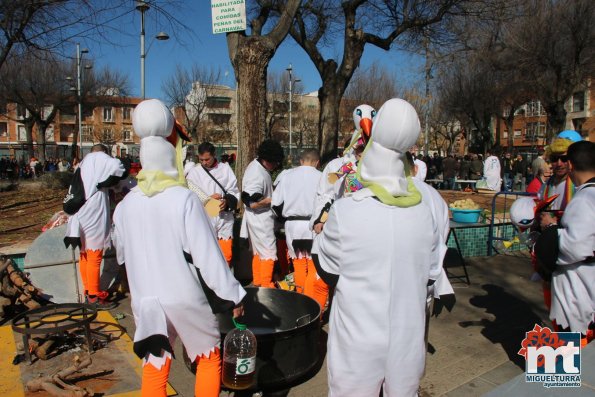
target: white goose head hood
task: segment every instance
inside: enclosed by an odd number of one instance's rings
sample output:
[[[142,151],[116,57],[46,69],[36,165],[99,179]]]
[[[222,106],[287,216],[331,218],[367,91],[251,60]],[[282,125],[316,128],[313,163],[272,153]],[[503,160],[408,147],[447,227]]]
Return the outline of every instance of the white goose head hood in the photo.
[[[386,204],[404,207],[419,204],[421,197],[410,180],[408,167],[406,165],[406,152],[418,139],[421,130],[418,116],[413,106],[403,99],[393,98],[384,103],[376,115],[372,129],[372,134],[360,161],[358,168],[358,178],[366,189],[356,193],[355,198],[373,195],[377,197]]]
[[[171,135],[175,124],[175,120],[170,110],[160,100],[152,99],[141,102],[134,110],[132,120],[135,132],[141,139],[140,157],[142,168],[137,177],[138,186],[145,195],[152,196],[161,192],[170,187],[177,186],[186,186],[182,162],[182,147],[181,140],[177,140],[176,147],[166,139]]]
[[[135,133],[141,138],[140,159],[143,169],[147,171],[161,171],[166,175],[174,178],[178,178],[178,169],[176,163],[176,152],[174,147],[165,138],[171,134],[174,123],[174,118],[170,110],[160,101],[156,99],[142,101],[134,110],[132,120]]]

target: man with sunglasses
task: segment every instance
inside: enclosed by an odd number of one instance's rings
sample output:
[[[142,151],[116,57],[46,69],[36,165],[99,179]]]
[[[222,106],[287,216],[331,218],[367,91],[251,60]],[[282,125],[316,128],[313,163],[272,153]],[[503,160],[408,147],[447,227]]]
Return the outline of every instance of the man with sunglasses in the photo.
[[[538,194],[539,199],[545,202],[553,200],[549,206],[549,211],[541,211],[537,220],[543,232],[549,226],[557,225],[566,207],[576,192],[575,186],[569,174],[567,151],[570,145],[583,139],[577,131],[566,130],[559,134],[546,149],[546,157],[552,165],[552,170],[553,174],[546,183],[543,184]],[[548,310],[551,309],[552,296],[551,289],[551,279],[543,279],[543,287],[544,301]],[[555,323],[553,327],[558,327]]]
[[[542,187],[538,195],[543,201],[557,194],[557,196],[549,207],[555,213],[544,212],[542,216],[541,222],[548,225],[557,223],[568,203],[574,195],[575,191],[575,187],[569,175],[568,159],[567,154],[568,147],[573,143],[583,139],[576,131],[567,130],[560,133],[547,148],[546,152],[546,156],[551,164],[553,174],[547,182]]]
[[[595,142],[581,141],[571,145],[568,150],[568,166],[570,176],[577,187],[576,195],[567,207],[560,221],[560,226],[545,227],[534,248],[540,264],[552,273],[552,288],[553,296],[550,314],[550,318],[560,326],[562,331],[580,332],[583,336],[581,342],[583,346],[594,338],[595,325],[594,321],[595,311],[595,248],[595,205]]]

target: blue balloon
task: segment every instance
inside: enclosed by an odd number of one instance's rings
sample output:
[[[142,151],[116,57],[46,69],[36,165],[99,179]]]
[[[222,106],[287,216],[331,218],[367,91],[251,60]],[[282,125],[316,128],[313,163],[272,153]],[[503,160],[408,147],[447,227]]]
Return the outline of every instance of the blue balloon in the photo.
[[[579,132],[578,132],[574,130],[564,130],[558,134],[557,138],[562,138],[567,139],[573,142],[578,142],[583,140],[583,139]]]

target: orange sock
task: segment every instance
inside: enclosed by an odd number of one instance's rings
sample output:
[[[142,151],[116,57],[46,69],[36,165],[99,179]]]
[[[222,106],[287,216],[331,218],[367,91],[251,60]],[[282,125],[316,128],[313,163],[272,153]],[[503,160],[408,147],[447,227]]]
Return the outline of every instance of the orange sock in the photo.
[[[261,270],[260,259],[258,255],[254,255],[253,257],[252,264],[253,284],[253,285],[258,287],[261,286]]]
[[[102,259],[103,254],[103,250],[86,250],[86,281],[87,279],[86,289],[89,295],[97,295],[100,291],[100,270]]]
[[[264,260],[260,259],[261,284],[261,286],[265,287],[274,288],[274,285],[272,281],[274,268],[274,259],[268,259]]]
[[[304,293],[305,295],[310,297],[317,301],[321,308],[321,313],[324,309],[328,298],[328,293],[329,289],[327,284],[323,280],[317,276],[317,273],[314,265],[311,259],[307,259],[307,267],[308,267]]]
[[[220,393],[221,375],[221,360],[220,351],[217,347],[215,351],[211,352],[208,357],[203,354],[196,359],[197,367],[195,387],[195,397],[218,397]]]
[[[79,270],[83,286],[84,294],[88,296],[88,290],[87,269],[87,252],[82,250],[81,250],[79,258]]]
[[[232,254],[232,239],[219,239],[218,242],[223,255],[229,266],[231,266]]]
[[[293,258],[294,276],[294,282],[296,286],[296,292],[304,293],[305,289],[308,270],[307,258]]]
[[[166,388],[171,365],[171,359],[167,357],[165,364],[159,369],[155,368],[152,364],[148,363],[143,366],[142,373],[141,396],[144,397],[166,397],[167,393]]]

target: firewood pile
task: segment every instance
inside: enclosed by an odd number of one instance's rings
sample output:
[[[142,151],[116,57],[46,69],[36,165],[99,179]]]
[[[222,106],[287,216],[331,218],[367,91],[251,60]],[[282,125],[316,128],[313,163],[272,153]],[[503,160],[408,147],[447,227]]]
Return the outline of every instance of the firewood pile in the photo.
[[[43,300],[41,293],[30,281],[26,275],[18,268],[10,258],[0,254],[0,322],[4,321],[10,313],[15,313],[19,311],[36,308],[40,307]]]

